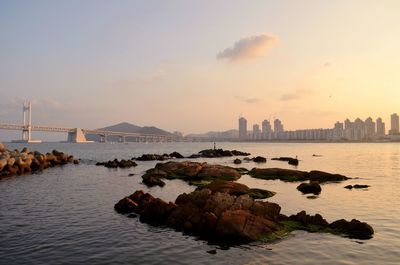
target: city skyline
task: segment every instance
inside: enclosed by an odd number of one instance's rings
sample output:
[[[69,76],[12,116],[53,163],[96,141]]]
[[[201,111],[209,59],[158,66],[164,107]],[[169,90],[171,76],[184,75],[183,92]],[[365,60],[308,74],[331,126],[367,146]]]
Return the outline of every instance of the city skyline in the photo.
[[[370,116],[364,120],[357,118],[352,121],[347,117],[343,122],[337,121],[331,128],[305,128],[293,130],[284,130],[284,126],[281,120],[277,118],[274,119],[272,128],[270,120],[264,119],[261,124],[262,129],[261,131],[258,123],[253,124],[253,131],[247,131],[247,121],[245,117],[239,117],[239,139],[242,140],[337,140],[353,140],[357,141],[368,140],[381,140],[385,138],[389,139],[400,140],[399,117],[397,113],[393,113],[390,117],[390,129],[388,129],[386,134],[386,125],[380,116],[374,121]]]

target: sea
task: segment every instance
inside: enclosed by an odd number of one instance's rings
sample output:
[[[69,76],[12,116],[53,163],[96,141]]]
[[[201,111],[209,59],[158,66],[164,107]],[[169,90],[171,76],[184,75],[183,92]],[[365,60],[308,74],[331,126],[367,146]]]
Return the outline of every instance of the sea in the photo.
[[[400,143],[217,143],[217,148],[250,152],[254,156],[267,156],[267,164],[245,162],[238,166],[249,169],[256,167],[276,167],[303,170],[319,170],[346,175],[353,178],[344,182],[323,184],[321,194],[311,199],[296,190],[298,183],[287,183],[277,180],[263,180],[244,175],[237,181],[253,188],[260,188],[275,191],[276,195],[266,200],[280,204],[283,214],[289,215],[304,210],[310,214],[320,213],[328,222],[343,218],[347,220],[356,219],[370,224],[375,231],[373,238],[366,240],[353,239],[331,234],[296,231],[284,238],[273,242],[257,242],[241,245],[218,245],[166,227],[155,227],[142,222],[137,218],[129,218],[114,211],[114,203],[140,189],[166,201],[174,201],[179,194],[196,189],[180,180],[166,180],[166,186],[148,188],[140,182],[142,174],[157,163],[153,161],[139,162],[137,167],[128,169],[110,169],[95,165],[96,162],[114,159],[129,159],[145,153],[169,153],[176,151],[187,156],[204,149],[213,148],[213,143],[176,143],[94,143],[82,144],[60,143],[24,144],[6,143],[7,149],[22,149],[25,145],[31,150],[46,152],[56,149],[73,155],[82,160],[79,165],[69,164],[62,167],[51,168],[39,173],[0,179],[0,264],[208,264],[400,264]],[[197,161],[234,166],[232,157],[208,159],[202,158]],[[300,164],[296,167],[269,158],[282,156],[298,157]],[[343,187],[350,184],[365,184],[371,187],[364,190],[348,190]]]

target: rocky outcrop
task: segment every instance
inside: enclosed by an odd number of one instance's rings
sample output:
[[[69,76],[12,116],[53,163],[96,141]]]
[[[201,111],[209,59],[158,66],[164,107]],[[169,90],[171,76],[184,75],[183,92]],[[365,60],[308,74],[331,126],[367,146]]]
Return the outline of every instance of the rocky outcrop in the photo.
[[[307,181],[305,180],[315,181],[320,183],[327,182],[334,182],[343,181],[349,179],[349,177],[337,174],[333,174],[321,171],[311,171],[309,172],[296,170],[276,168],[253,168],[249,173],[252,177],[257,178],[269,180],[273,180],[278,179],[284,181]]]
[[[156,161],[154,160],[162,161],[170,159],[172,159],[172,157],[170,155],[166,154],[161,155],[157,154],[143,154],[143,155],[137,158],[134,158],[138,161]]]
[[[67,154],[56,150],[54,150],[50,153],[43,154],[37,151],[29,151],[26,147],[21,150],[21,153],[17,150],[7,150],[4,145],[0,142],[0,178],[7,176],[19,175],[45,169],[51,167],[60,165],[64,165],[68,163],[72,163],[74,160],[73,156]]]
[[[232,162],[235,164],[240,164],[243,162],[238,158],[237,158]]]
[[[277,158],[273,158],[270,160],[283,161],[288,162],[288,164],[297,166],[299,164],[299,160],[297,158],[285,157],[279,157]]]
[[[179,159],[183,159],[185,157],[179,153],[175,151],[171,153],[170,152],[169,156],[175,158]]]
[[[174,203],[162,201],[143,191],[137,191],[131,195],[120,200],[114,207],[117,212],[126,214],[135,213],[140,215],[140,221],[156,225],[164,225],[178,230],[195,234],[202,237],[223,240],[253,241],[263,239],[271,240],[276,239],[294,230],[304,230],[312,232],[322,232],[339,233],[362,239],[370,238],[374,232],[371,226],[353,219],[349,222],[342,219],[329,224],[320,214],[310,215],[303,211],[289,217],[280,213],[281,208],[278,204],[264,201],[256,201],[247,194],[237,195],[230,194],[232,190],[228,189],[224,192],[215,191],[205,188],[188,194],[184,193],[178,196]],[[246,188],[242,187],[238,189],[241,193]]]
[[[198,188],[198,190],[203,189],[207,189],[211,190],[212,193],[220,192],[221,193],[227,193],[231,195],[238,196],[247,194],[248,195],[254,199],[263,199],[271,197],[275,195],[276,193],[271,191],[260,189],[251,189],[245,185],[240,183],[230,181],[220,180],[215,180],[209,184],[202,187]]]
[[[321,187],[318,182],[312,181],[314,182],[307,183],[303,183],[298,186],[297,189],[298,190],[304,194],[307,194],[312,193],[315,195],[320,194],[321,190],[322,190]]]
[[[367,185],[356,184],[354,185],[348,185],[343,188],[350,189],[354,189],[352,188],[357,189],[366,189],[370,187],[371,186]]]
[[[148,170],[141,178],[146,179],[151,178],[152,180],[164,178],[167,179],[181,179],[188,182],[190,184],[195,184],[202,181],[210,182],[215,179],[230,180],[236,180],[242,176],[239,171],[231,167],[219,165],[213,165],[205,163],[202,163],[187,161],[178,162],[174,161],[163,163],[159,163],[153,168]],[[145,180],[142,182],[146,184]]]
[[[252,160],[257,163],[266,163],[267,161],[267,159],[266,158],[261,156],[256,156],[258,157],[254,157]]]
[[[189,158],[197,158],[201,157],[206,158],[216,158],[223,157],[242,156],[247,156],[251,154],[249,153],[248,153],[236,150],[232,150],[214,149],[205,149],[207,150],[203,150],[196,154],[191,155]]]
[[[166,225],[181,231],[189,232],[197,234],[201,236],[221,238],[242,241],[251,241],[258,240],[282,228],[278,221],[280,210],[280,206],[274,203],[253,201],[247,194],[239,196],[234,196],[227,193],[222,193],[218,192],[214,193],[207,188],[187,194],[182,194],[176,199],[175,203],[167,203],[159,199],[154,198],[150,194],[137,191],[133,194],[120,200],[115,206],[115,210],[120,213],[129,213],[134,212],[140,215],[140,219],[148,223]]]
[[[103,166],[109,168],[125,168],[136,167],[137,165],[134,161],[130,160],[125,160],[123,159],[119,161],[118,159],[113,159],[115,160],[110,160],[106,162],[100,162],[96,163],[96,166]]]

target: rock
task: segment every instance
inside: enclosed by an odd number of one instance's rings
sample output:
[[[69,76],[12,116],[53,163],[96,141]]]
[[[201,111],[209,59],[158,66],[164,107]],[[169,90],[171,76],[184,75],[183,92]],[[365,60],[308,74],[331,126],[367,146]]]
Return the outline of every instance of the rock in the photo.
[[[79,160],[75,160],[77,159],[73,160],[73,164],[78,165],[80,163]]]
[[[228,210],[223,213],[218,221],[216,228],[216,234],[224,237],[231,238],[238,238],[242,240],[251,241],[259,240],[268,235],[279,229],[279,225],[270,220],[253,214],[248,211],[240,210]]]
[[[321,171],[316,171],[316,170],[308,172],[295,170],[276,168],[253,168],[249,173],[252,177],[270,180],[279,179],[283,181],[304,181],[308,180],[312,181],[316,181],[320,183],[325,182],[334,182],[343,181],[351,178],[341,175],[337,174],[333,174]]]
[[[237,158],[238,159],[236,159],[232,162],[235,164],[240,164],[243,162],[241,160]]]
[[[335,182],[337,181],[341,181],[349,179],[348,177],[338,174],[333,174],[321,171],[313,170],[308,173],[307,178],[311,181],[327,182],[331,181]]]
[[[232,150],[231,153],[235,156],[248,156],[252,154],[249,153],[236,150]]]
[[[293,170],[289,169],[271,168],[253,168],[249,173],[252,177],[264,179],[272,179],[270,180],[279,179],[285,181],[304,181],[308,179],[307,176],[308,173],[303,171]]]
[[[254,158],[253,157],[253,161],[257,163],[266,163],[267,162],[266,158],[261,156],[258,156]]]
[[[183,156],[179,153],[175,151],[175,152],[169,154],[170,157],[173,157],[178,159],[182,159],[185,157]]]
[[[114,209],[119,213],[130,213],[134,211],[138,206],[138,204],[134,201],[128,197],[126,197],[122,199],[116,204],[115,203]]]
[[[220,165],[216,165],[204,164],[197,176],[198,177],[202,179],[207,178],[215,179],[230,180],[236,180],[240,178],[241,174],[235,169],[234,168]]]
[[[236,150],[231,150],[233,151],[228,150],[218,149],[206,149],[201,151],[197,154],[194,154],[189,157],[190,158],[200,158],[198,157],[209,158],[227,157],[236,156],[247,156],[251,154],[249,153],[243,152]]]
[[[297,190],[301,191],[303,194],[307,194],[312,193],[316,195],[320,193],[321,191],[321,186],[316,182],[312,182],[308,183],[304,183],[300,184],[297,188]]]
[[[364,185],[357,184],[353,185],[348,185],[343,188],[350,189],[354,189],[352,188],[357,189],[365,189],[371,187],[368,185]]]
[[[3,143],[0,142],[0,151],[1,153],[5,151],[6,149]]]
[[[141,161],[152,161],[156,160],[161,161],[167,160],[172,158],[172,157],[166,154],[162,155],[156,154],[143,154],[143,155],[137,158],[136,159],[136,160]]]
[[[123,159],[119,161],[118,159],[113,159],[115,160],[110,160],[106,162],[98,162],[97,161],[96,166],[103,166],[109,168],[125,168],[136,167],[137,165],[138,164],[131,160],[125,160]]]
[[[203,188],[208,189],[213,193],[219,192],[222,193],[227,193],[231,195],[239,196],[244,194],[248,194],[250,191],[250,187],[249,189],[246,185],[230,181],[219,180],[215,180]]]
[[[277,158],[273,158],[270,160],[284,161],[288,162],[288,164],[297,166],[299,164],[299,160],[297,158],[285,157],[279,157]]]
[[[165,182],[161,180],[162,175],[160,175],[156,173],[147,173],[142,176],[142,182],[149,187],[158,186],[162,187],[165,186]]]
[[[315,225],[323,227],[326,227],[330,224],[319,214],[317,214],[313,216],[309,215],[304,211],[302,211],[294,215],[292,215],[288,218],[294,221],[300,222],[303,226]]]
[[[320,232],[345,233],[352,236],[363,237],[371,236],[374,230],[367,224],[354,220],[350,222],[339,220],[330,224],[320,214],[310,215],[303,211],[289,217],[280,214],[281,208],[278,204],[261,201],[255,201],[246,194],[238,196],[231,195],[227,192],[215,192],[206,188],[201,190],[197,190],[188,194],[184,193],[178,196],[175,203],[166,202],[140,190],[131,195],[120,200],[114,207],[118,213],[135,213],[140,215],[140,221],[156,225],[164,225],[178,230],[192,233],[202,237],[226,240],[252,241],[263,239],[276,239],[281,235],[291,231],[300,229],[312,232]]]
[[[361,239],[367,239],[371,238],[374,233],[374,231],[372,227],[366,223],[365,222],[361,222],[355,219],[353,219],[349,222],[343,219],[340,219],[330,224],[329,227],[336,230],[337,231],[348,235],[351,237]]]
[[[134,176],[136,174],[132,173],[129,173],[128,176]]]
[[[217,251],[218,250],[215,249],[207,251],[207,253],[215,255],[216,253],[217,255]]]

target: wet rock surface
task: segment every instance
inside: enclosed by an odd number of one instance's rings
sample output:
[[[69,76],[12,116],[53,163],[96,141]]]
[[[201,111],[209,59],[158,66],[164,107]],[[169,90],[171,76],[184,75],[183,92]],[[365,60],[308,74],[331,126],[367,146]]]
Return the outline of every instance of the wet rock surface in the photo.
[[[25,146],[21,151],[15,150],[7,150],[4,144],[0,143],[0,178],[3,177],[18,175],[29,173],[46,169],[55,166],[64,165],[68,163],[73,163],[73,161],[75,165],[78,160],[74,160],[73,156],[67,154],[56,150],[54,150],[50,153],[43,154],[37,151],[30,151]]]
[[[199,157],[206,158],[216,158],[223,157],[242,156],[247,156],[251,154],[249,153],[236,150],[232,150],[214,149],[206,149],[201,151],[196,154],[191,155],[189,158],[201,158]]]
[[[352,188],[357,189],[366,189],[370,187],[369,185],[356,184],[354,185],[348,185],[343,188],[350,189],[354,189]]]
[[[258,163],[266,163],[267,161],[267,159],[266,158],[261,156],[256,156],[258,157],[254,157],[252,160],[253,162]]]
[[[279,161],[283,161],[288,162],[288,164],[297,166],[299,164],[299,160],[297,158],[287,157],[280,157],[276,158],[271,158],[271,160]]]
[[[127,168],[136,167],[137,165],[138,164],[131,160],[125,160],[123,159],[119,161],[118,159],[114,159],[106,162],[98,162],[97,161],[96,166],[103,166],[109,168]]]
[[[320,183],[327,182],[337,182],[346,180],[351,178],[338,174],[333,174],[321,171],[314,170],[309,172],[289,169],[273,168],[254,168],[248,172],[252,177],[257,178],[269,180],[273,180],[278,179],[284,181],[294,182],[297,181],[307,181],[305,180],[315,181]]]
[[[329,224],[320,214],[310,215],[303,211],[289,217],[280,213],[281,207],[275,203],[254,200],[247,194],[240,194],[249,190],[247,186],[242,186],[215,188],[222,185],[210,183],[209,188],[197,190],[188,194],[184,193],[178,196],[174,203],[164,201],[142,191],[137,191],[131,195],[120,200],[114,207],[118,213],[129,214],[134,213],[140,215],[140,220],[153,225],[165,225],[172,228],[197,235],[204,238],[217,238],[222,241],[246,242],[260,240],[273,240],[281,237],[294,230],[305,230],[311,232],[327,232],[337,234],[342,234],[353,237],[363,239],[371,238],[374,232],[371,226],[367,224],[354,219],[350,222],[342,219]]]
[[[205,163],[186,161],[179,162],[175,161],[170,161],[165,163],[158,163],[154,168],[147,170],[145,174],[142,177],[144,181],[143,181],[147,186],[147,179],[151,179],[154,184],[158,182],[154,179],[159,179],[163,178],[168,179],[181,179],[188,182],[189,184],[194,185],[202,186],[216,179],[227,180],[235,180],[240,179],[241,175],[239,171],[231,167],[219,165],[213,165]]]
[[[307,183],[303,183],[298,186],[297,189],[298,190],[304,194],[309,194],[311,193],[317,195],[321,193],[321,187],[318,182],[312,181],[314,182]]]

